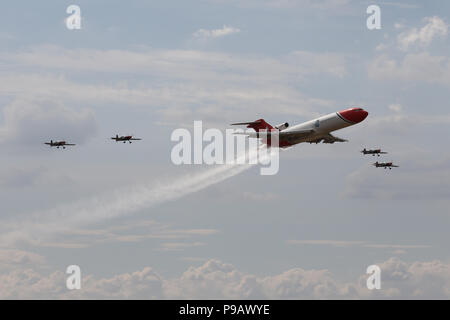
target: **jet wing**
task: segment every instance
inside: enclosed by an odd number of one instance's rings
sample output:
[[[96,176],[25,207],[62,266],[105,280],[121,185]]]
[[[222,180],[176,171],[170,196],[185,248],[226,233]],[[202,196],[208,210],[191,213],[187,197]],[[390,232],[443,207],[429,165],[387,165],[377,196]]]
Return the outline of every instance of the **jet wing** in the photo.
[[[131,140],[143,140],[140,138],[130,138],[132,139],[128,139]]]
[[[67,146],[74,146],[77,144],[71,144],[66,143],[66,144],[63,145]]]
[[[314,130],[310,129],[306,129],[308,130],[299,130],[284,132],[285,131],[280,132],[279,137],[280,140],[294,141],[300,139],[305,138],[309,136],[314,133]]]
[[[278,134],[280,140],[292,140],[300,138],[303,138],[308,136],[314,132],[314,130],[313,130],[307,129],[309,130],[305,130],[287,131],[289,132],[281,131],[274,131],[252,132],[237,132],[233,134],[239,134],[246,135],[252,138],[260,138],[264,136],[266,136],[270,137],[271,135]]]
[[[335,142],[347,142],[348,140],[337,137],[332,135],[332,134],[329,133],[321,137],[314,141],[310,141],[313,142],[319,143],[318,142],[333,144]]]

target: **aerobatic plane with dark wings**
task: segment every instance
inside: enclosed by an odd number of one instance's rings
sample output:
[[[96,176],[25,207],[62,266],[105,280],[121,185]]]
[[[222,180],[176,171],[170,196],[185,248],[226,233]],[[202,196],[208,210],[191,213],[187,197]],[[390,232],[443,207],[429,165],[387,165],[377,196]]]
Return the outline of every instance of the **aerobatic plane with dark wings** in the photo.
[[[111,139],[115,140],[116,142],[120,142],[118,141],[125,143],[127,142],[132,143],[132,141],[139,140],[143,140],[139,138],[133,138],[133,136],[120,136],[120,138],[117,134],[115,137],[111,137]]]
[[[237,133],[246,135],[253,138],[261,138],[262,135],[267,135],[267,144],[270,145],[271,141],[270,136],[274,133],[278,134],[279,138],[279,147],[284,148],[303,142],[316,143],[322,142],[323,143],[346,142],[347,140],[332,135],[331,132],[337,130],[360,123],[368,116],[368,112],[361,108],[355,107],[333,113],[290,127],[287,122],[274,127],[267,123],[263,118],[252,122],[234,123],[230,125],[247,125],[247,128],[253,128],[256,132]]]
[[[57,147],[59,149],[61,146],[64,150],[66,146],[73,146],[76,144],[72,144],[65,142],[67,141],[55,141],[51,140],[50,142],[46,142],[43,144],[49,145],[51,147]]]
[[[395,165],[391,162],[380,162],[376,161],[378,162],[373,163],[374,166],[378,168],[381,167],[385,169],[389,168],[390,170],[394,167],[400,167],[397,165]]]
[[[360,151],[365,155],[371,155],[376,156],[374,155],[380,156],[380,154],[386,154],[388,153],[380,150],[382,149],[371,149],[367,150],[365,147],[364,149]]]

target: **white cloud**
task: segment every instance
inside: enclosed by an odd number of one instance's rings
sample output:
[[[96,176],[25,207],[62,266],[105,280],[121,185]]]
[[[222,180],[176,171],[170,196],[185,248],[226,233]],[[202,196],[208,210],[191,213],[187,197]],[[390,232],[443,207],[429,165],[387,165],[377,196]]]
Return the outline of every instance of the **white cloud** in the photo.
[[[0,170],[0,187],[7,187],[18,188],[32,186],[36,185],[39,180],[42,176],[42,172],[41,168],[36,168],[32,169],[28,168],[8,168],[8,170]]]
[[[157,111],[164,121],[179,125],[187,120],[201,117],[205,121],[221,122],[223,118],[243,117],[268,116],[274,114],[287,114],[299,116],[316,116],[319,109],[335,107],[333,101],[306,96],[292,85],[293,81],[306,81],[313,75],[337,77],[342,78],[347,74],[345,57],[339,54],[298,51],[275,58],[270,57],[187,50],[165,50],[145,49],[140,51],[79,49],[71,50],[55,46],[41,46],[27,50],[11,53],[0,54],[0,59],[5,63],[23,67],[22,72],[10,73],[1,73],[0,78],[0,94],[10,97],[25,97],[80,103],[88,103],[92,106],[115,104],[153,108]],[[125,80],[130,72],[139,75],[139,80],[133,82],[112,80],[105,82],[102,76],[115,73],[124,74]],[[113,75],[108,79],[117,79]],[[91,75],[95,70],[96,76]]]
[[[423,153],[416,152],[416,150],[410,150],[411,154],[397,154],[394,163],[400,165],[400,168],[395,168],[391,172],[387,172],[383,169],[379,169],[375,168],[368,163],[364,166],[354,171],[346,177],[343,192],[344,196],[352,198],[368,198],[390,200],[397,199],[407,199],[411,201],[419,201],[437,199],[448,200],[450,195],[450,157],[444,156],[431,161],[435,154]],[[387,161],[393,161],[388,158]]]
[[[204,245],[202,242],[190,242],[191,240],[200,237],[216,235],[219,231],[215,229],[173,229],[166,225],[152,221],[139,220],[139,222],[133,223],[129,223],[126,225],[112,226],[101,229],[91,229],[93,228],[77,229],[72,228],[64,233],[66,241],[47,241],[39,242],[40,247],[73,248],[84,248],[99,244],[123,242],[123,243],[138,242],[150,239],[166,241],[178,241],[176,242],[164,242],[154,250],[163,251],[171,249],[181,250],[192,247]]]
[[[0,299],[50,299],[58,297],[63,298],[63,295],[67,290],[64,285],[65,281],[65,275],[61,272],[56,272],[46,276],[41,275],[40,273],[32,269],[17,269],[8,273],[4,273],[0,275]]]
[[[5,143],[29,147],[29,145],[42,145],[42,143],[51,139],[56,140],[60,139],[76,143],[83,143],[96,133],[97,127],[96,121],[93,113],[90,109],[73,110],[60,103],[46,99],[16,99],[3,108],[3,123],[0,127],[0,143]]]
[[[420,6],[415,4],[411,4],[399,2],[381,2],[380,4],[384,6],[385,5],[392,6],[404,9],[415,9],[420,8]]]
[[[448,114],[427,115],[421,114],[405,113],[401,110],[394,114],[390,114],[386,116],[380,116],[374,117],[371,121],[371,128],[378,131],[383,129],[385,130],[389,128],[394,126],[400,130],[402,130],[406,133],[407,132],[411,132],[411,126],[440,125],[445,125],[450,124],[450,115]]]
[[[421,29],[414,28],[408,31],[402,33],[398,35],[398,41],[399,47],[403,50],[408,50],[411,45],[418,44],[424,47],[430,45],[434,38],[438,37],[445,38],[448,33],[448,25],[445,21],[435,15],[434,17],[428,17],[423,20],[427,23]]]
[[[330,74],[340,78],[343,78],[347,73],[345,56],[333,53],[315,53],[304,51],[294,51],[286,57],[287,62],[293,67],[295,67],[298,73],[306,75],[319,74]]]
[[[127,274],[120,274],[110,278],[106,278],[97,280],[93,277],[87,278],[83,284],[83,291],[75,292],[75,296],[79,295],[81,298],[98,299],[159,299],[163,298],[163,285],[164,281],[160,275],[155,272],[152,268],[146,267],[141,271],[137,271]],[[71,295],[67,295],[68,299]]]
[[[376,46],[375,50],[378,51],[382,51],[386,50],[389,46],[383,43],[380,43],[380,44]]]
[[[432,43],[435,38],[446,38],[448,34],[448,24],[438,16],[424,18],[426,25],[419,29],[413,28],[398,34],[397,39],[397,47],[406,53],[391,56],[387,54],[388,50],[397,48],[391,44],[380,43],[376,48],[376,50],[384,53],[377,56],[374,60],[369,63],[368,72],[369,78],[375,79],[380,81],[399,80],[407,82],[425,82],[444,85],[450,85],[450,57],[447,55],[433,55],[425,49]],[[413,45],[421,50],[421,52],[407,52]],[[405,25],[396,23],[394,29],[403,29]]]
[[[402,111],[402,105],[400,104],[391,104],[387,107],[392,111],[398,113]]]
[[[6,168],[0,168],[0,187],[7,188],[16,188],[39,187],[53,185],[59,186],[62,184],[68,185],[74,183],[74,181],[70,176],[65,173],[58,173],[51,169],[45,166],[34,167],[14,166],[9,166]]]
[[[377,57],[369,64],[368,73],[369,78],[375,79],[379,81],[394,80],[399,80],[407,82],[413,82],[411,81],[434,83],[448,86],[450,83],[450,58],[445,56],[433,56],[426,52],[421,53],[409,53],[404,56],[402,60],[397,61],[397,60],[386,55],[382,55]]]
[[[206,243],[200,242],[166,242],[162,244],[162,248],[158,249],[161,251],[178,251],[183,250],[187,248],[197,247],[206,245]]]
[[[351,3],[351,0],[209,0],[210,2],[219,3],[223,3],[232,4],[241,7],[266,7],[282,9],[298,8],[307,9],[311,9],[312,12],[317,9],[324,10],[335,10],[344,7]]]
[[[44,257],[38,254],[31,252],[21,250],[13,249],[0,249],[0,269],[3,270],[10,268],[22,268],[25,266],[30,266],[43,265],[46,261]]]
[[[332,240],[290,240],[289,239],[288,244],[299,245],[327,245],[335,247],[341,247],[358,246],[364,244],[364,242],[362,241],[352,241]]]
[[[193,34],[194,38],[207,39],[212,39],[222,37],[228,35],[241,32],[240,31],[240,29],[224,25],[221,29],[216,29],[210,30],[204,29],[200,29]]]
[[[0,54],[0,58],[4,64],[13,64],[30,69],[35,73],[42,68],[48,75],[48,71],[71,71],[66,74],[89,72],[90,78],[89,84],[93,82],[92,71],[104,73],[127,73],[151,75],[159,79],[182,79],[192,81],[201,81],[224,80],[246,82],[260,82],[262,77],[267,81],[279,81],[291,76],[300,77],[319,73],[335,75],[337,71],[332,68],[337,68],[339,76],[344,72],[346,65],[344,57],[340,54],[297,51],[276,58],[272,57],[245,55],[217,52],[193,50],[178,50],[144,49],[140,51],[118,50],[68,49],[51,45],[46,45],[20,51]]]
[[[409,299],[450,299],[450,264],[436,260],[427,262],[405,262],[396,258],[392,258],[387,261],[378,264],[382,271],[382,290],[374,293],[374,297],[380,298]]]
[[[0,298],[5,299],[21,298],[30,299],[76,299],[80,298],[91,299],[358,299],[388,298],[405,299],[413,298],[430,299],[450,299],[450,264],[439,261],[418,262],[404,262],[394,257],[384,262],[376,263],[381,269],[382,289],[370,291],[366,287],[367,274],[357,274],[354,281],[346,282],[339,281],[329,270],[305,270],[301,268],[294,268],[273,276],[264,276],[249,274],[240,271],[232,265],[216,260],[209,260],[198,267],[191,267],[178,277],[165,278],[148,266],[139,271],[121,274],[107,278],[100,278],[89,275],[83,277],[81,290],[68,291],[65,287],[65,275],[60,270],[47,276],[30,269],[19,269],[0,275]]]
[[[431,246],[425,245],[398,244],[377,244],[364,241],[353,241],[331,240],[289,240],[287,244],[298,245],[325,245],[335,247],[352,247],[356,246],[360,247],[375,248],[386,249],[384,248],[395,249],[417,249],[428,248]]]

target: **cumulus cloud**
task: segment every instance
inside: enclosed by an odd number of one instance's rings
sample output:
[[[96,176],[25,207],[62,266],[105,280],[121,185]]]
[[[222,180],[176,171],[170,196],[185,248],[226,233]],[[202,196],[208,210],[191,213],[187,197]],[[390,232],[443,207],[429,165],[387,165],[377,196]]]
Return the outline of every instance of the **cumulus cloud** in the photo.
[[[200,29],[192,35],[196,38],[203,39],[212,39],[221,37],[229,35],[240,32],[240,29],[224,25],[221,29],[216,29],[210,30],[204,29]]]
[[[96,132],[97,126],[94,114],[90,109],[75,110],[53,100],[41,99],[17,99],[12,102],[3,108],[3,123],[0,127],[0,143],[27,146],[40,144],[51,139],[55,140],[60,139],[66,139],[72,142],[79,143],[83,143]]]
[[[27,269],[17,269],[7,273],[0,274],[0,299],[43,299],[62,298],[67,289],[65,287],[65,275],[61,272],[56,272],[46,276],[44,276],[35,270],[29,268]]]
[[[19,267],[23,268],[25,266],[33,266],[40,265],[45,263],[45,258],[38,254],[31,252],[15,249],[0,249],[0,269],[5,271],[5,268],[12,267],[16,268]]]
[[[93,276],[85,276],[82,281],[82,289],[71,291],[65,290],[65,281],[66,275],[59,271],[46,276],[42,275],[31,269],[16,270],[9,273],[0,275],[0,298],[5,299],[21,298],[28,299],[73,299],[81,298],[94,299],[247,299],[251,298],[270,299],[285,299],[346,297],[349,292],[346,285],[343,291],[327,270],[304,270],[300,268],[293,269],[278,275],[266,277],[257,276],[241,272],[231,265],[217,260],[209,260],[199,267],[191,267],[179,277],[165,279],[151,268],[147,267],[142,270],[99,279]]]
[[[368,72],[369,78],[375,79],[380,81],[393,80],[425,82],[450,86],[450,58],[445,56],[433,56],[426,52],[422,53],[409,53],[399,60],[393,58],[385,54],[377,57],[369,64]]]
[[[65,287],[66,275],[59,271],[47,275],[43,275],[31,269],[16,270],[0,275],[0,298],[5,299],[21,298],[30,299],[77,299],[81,298],[90,299],[360,299],[392,298],[403,299],[415,298],[428,299],[450,299],[450,264],[439,261],[418,262],[407,262],[394,258],[377,264],[381,269],[381,281],[382,289],[370,291],[366,287],[367,274],[356,275],[354,282],[340,282],[329,270],[307,270],[300,268],[294,268],[273,276],[262,276],[245,273],[240,271],[232,265],[213,259],[207,261],[199,267],[191,267],[178,277],[165,278],[149,267],[133,272],[116,275],[109,278],[99,278],[91,275],[83,276],[81,290],[68,291]]]
[[[378,264],[382,271],[381,276],[382,285],[382,290],[373,292],[373,298],[415,299],[450,299],[450,264],[442,262],[438,260],[423,262],[419,261],[413,262],[408,262],[402,261],[397,258],[392,258],[382,263]],[[363,278],[361,282],[366,282]]]
[[[384,53],[375,57],[368,65],[368,74],[369,78],[381,81],[397,80],[408,82],[425,82],[435,84],[450,85],[450,58],[446,55],[430,54],[428,48],[435,38],[446,38],[448,34],[448,24],[441,18],[436,16],[424,18],[426,24],[421,28],[413,28],[398,34],[396,40],[396,45],[392,44],[381,43],[376,47],[376,51],[380,51]],[[404,52],[394,55],[388,53],[388,49],[399,49]],[[403,29],[405,25],[396,23],[394,29]],[[417,48],[416,52],[410,52],[409,48]]]
[[[149,267],[147,267],[142,270],[130,273],[120,274],[110,278],[96,279],[93,277],[87,277],[83,285],[83,290],[78,292],[74,292],[74,297],[79,296],[80,298],[99,299],[105,298],[110,299],[159,299],[163,298],[163,289],[164,281],[161,276]],[[71,296],[67,295],[67,299]]]
[[[425,24],[421,29],[414,28],[398,35],[398,38],[397,38],[399,46],[402,50],[407,50],[413,45],[418,44],[423,47],[430,45],[434,38],[438,37],[445,38],[448,33],[448,24],[443,20],[436,16],[431,17],[424,18]]]

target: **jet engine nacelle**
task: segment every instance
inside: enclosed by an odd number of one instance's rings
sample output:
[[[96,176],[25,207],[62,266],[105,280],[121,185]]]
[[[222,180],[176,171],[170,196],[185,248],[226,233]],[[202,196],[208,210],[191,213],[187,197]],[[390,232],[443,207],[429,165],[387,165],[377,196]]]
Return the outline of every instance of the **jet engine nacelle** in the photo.
[[[281,131],[289,127],[289,124],[286,122],[275,126],[275,128],[276,128]]]

